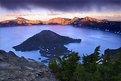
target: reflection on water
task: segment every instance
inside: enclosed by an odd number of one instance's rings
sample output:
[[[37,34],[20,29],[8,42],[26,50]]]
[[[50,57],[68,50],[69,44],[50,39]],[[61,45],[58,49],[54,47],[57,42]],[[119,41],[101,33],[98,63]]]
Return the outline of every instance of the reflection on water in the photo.
[[[0,49],[2,49],[8,51],[12,50],[13,51],[19,56],[23,56],[27,58],[31,58],[36,60],[40,60],[37,58],[41,58],[41,60],[44,60],[48,58],[46,58],[41,56],[38,51],[25,52],[21,52],[15,51],[12,47],[17,45],[21,43],[27,39],[28,38],[42,31],[43,30],[51,30],[59,34],[64,36],[68,36],[72,38],[78,38],[82,39],[82,42],[78,44],[79,43],[73,43],[66,45],[65,45],[69,50],[73,50],[74,51],[79,52],[80,56],[84,54],[88,54],[92,53],[96,46],[100,45],[101,47],[101,53],[103,53],[104,49],[110,48],[112,49],[116,48],[121,47],[121,35],[116,34],[102,31],[98,30],[87,29],[83,28],[76,28],[69,25],[68,26],[52,25],[38,25],[34,26],[24,26],[3,28],[0,28]]]

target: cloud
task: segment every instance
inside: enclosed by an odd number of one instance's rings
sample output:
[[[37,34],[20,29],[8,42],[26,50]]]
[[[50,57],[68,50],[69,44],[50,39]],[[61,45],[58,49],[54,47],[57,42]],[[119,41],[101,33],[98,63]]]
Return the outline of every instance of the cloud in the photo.
[[[0,4],[2,8],[3,7],[9,10],[25,9],[31,9],[30,6],[34,6],[42,8],[45,8],[53,10],[64,11],[71,11],[76,10],[80,11],[87,10],[87,11],[92,9],[101,10],[99,11],[104,10],[118,10],[120,9],[121,11],[120,4],[121,6],[121,1],[119,0],[0,0]]]

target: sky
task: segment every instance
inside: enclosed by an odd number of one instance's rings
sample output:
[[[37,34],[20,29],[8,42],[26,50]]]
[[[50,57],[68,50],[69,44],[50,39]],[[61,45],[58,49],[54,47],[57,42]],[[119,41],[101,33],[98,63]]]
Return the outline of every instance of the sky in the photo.
[[[52,18],[58,17],[71,18],[76,17],[80,17],[80,18],[88,16],[96,18],[101,19],[116,20],[114,21],[120,20],[121,22],[121,0],[0,0],[0,21],[12,19],[14,19],[18,17],[22,17],[33,20],[41,20],[46,21]]]

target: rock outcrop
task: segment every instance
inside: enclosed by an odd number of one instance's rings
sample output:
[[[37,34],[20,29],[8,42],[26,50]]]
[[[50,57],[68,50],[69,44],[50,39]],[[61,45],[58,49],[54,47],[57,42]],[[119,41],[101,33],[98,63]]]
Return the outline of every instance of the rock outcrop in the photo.
[[[12,51],[8,52],[6,52],[2,50],[0,50],[0,81],[58,81],[53,74],[54,73],[51,73],[47,67],[47,65],[46,67],[43,63],[35,61],[35,60],[30,59],[26,59],[23,57],[19,57],[15,55]]]
[[[62,36],[53,32],[49,30],[44,30],[39,33],[29,38],[25,41],[19,45],[12,47],[17,51],[28,51],[39,50],[42,55],[47,57],[51,57],[50,58],[55,56],[55,54],[61,55],[62,54],[69,53],[69,51],[64,45],[68,44],[69,43],[80,43],[81,41],[81,39],[73,39],[68,37]]]
[[[115,61],[119,59],[120,57],[121,59],[121,47],[117,49],[106,49],[104,55],[105,57],[109,57],[112,61]]]

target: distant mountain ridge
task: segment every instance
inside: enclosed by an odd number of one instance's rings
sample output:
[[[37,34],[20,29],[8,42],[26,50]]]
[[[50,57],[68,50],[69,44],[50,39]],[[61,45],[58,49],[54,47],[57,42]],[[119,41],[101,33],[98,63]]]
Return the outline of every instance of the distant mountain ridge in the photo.
[[[89,17],[81,18],[75,17],[72,19],[66,18],[56,17],[58,18],[53,18],[47,21],[35,20],[30,20],[20,17],[17,18],[12,20],[8,20],[0,22],[0,24],[5,24],[9,24],[13,22],[17,24],[26,24],[24,25],[33,24],[55,24],[66,25],[74,23],[76,21],[80,20],[80,22],[94,21],[95,22],[103,22],[103,20],[101,20]],[[1,26],[3,25],[0,25]]]
[[[0,27],[3,26],[3,27],[6,26],[14,26],[25,25],[29,25],[42,24],[42,21],[38,20],[30,20],[20,17],[16,18],[18,19],[8,20],[0,22]]]
[[[47,21],[35,20],[29,20],[21,17],[17,17],[19,18],[12,20],[8,20],[0,22],[0,27],[16,26],[29,25],[72,25],[76,27],[83,27],[97,29],[108,31],[114,32],[116,33],[120,33],[121,35],[121,22],[119,21],[114,21],[102,20],[90,17],[86,17],[82,18],[75,17],[72,19],[66,18],[56,17],[58,18],[53,18]]]

